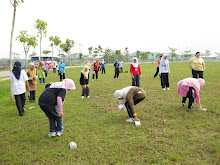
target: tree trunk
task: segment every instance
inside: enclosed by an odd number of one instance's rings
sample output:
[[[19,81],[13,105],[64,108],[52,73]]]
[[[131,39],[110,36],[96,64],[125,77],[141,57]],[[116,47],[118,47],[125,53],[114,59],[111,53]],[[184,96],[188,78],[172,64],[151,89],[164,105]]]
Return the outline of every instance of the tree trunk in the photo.
[[[40,55],[39,64],[41,60],[41,45],[42,39],[42,35],[41,33],[40,40]]]
[[[11,35],[10,44],[10,50],[9,54],[10,64],[10,72],[12,69],[12,54],[13,40],[14,27],[15,23],[16,11],[16,0],[14,0],[14,11],[12,25]],[[12,102],[13,100],[13,84],[11,80],[10,82],[10,96]]]
[[[26,74],[27,63],[26,65],[27,59],[27,54],[25,52],[25,72]]]

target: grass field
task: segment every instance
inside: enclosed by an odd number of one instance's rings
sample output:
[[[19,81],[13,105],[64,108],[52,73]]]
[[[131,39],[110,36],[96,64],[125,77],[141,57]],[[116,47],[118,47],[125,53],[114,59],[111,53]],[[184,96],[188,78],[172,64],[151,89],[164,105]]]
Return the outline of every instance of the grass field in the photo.
[[[160,85],[160,81],[159,77],[153,78],[156,68],[156,64],[141,64],[143,78],[141,81],[141,87],[146,91],[147,95],[146,99],[136,106],[136,110],[141,120],[142,127],[138,128],[132,123],[126,123],[125,120],[129,118],[126,112],[117,108],[118,102],[114,99],[113,94],[115,90],[131,85],[131,81],[130,74],[126,73],[120,74],[118,79],[114,79],[113,66],[106,66],[107,74],[103,75],[99,74],[99,79],[96,81],[90,81],[91,99],[81,99],[81,87],[79,83],[79,79],[81,68],[75,68],[66,71],[66,77],[74,79],[77,89],[74,91],[68,91],[64,105],[64,132],[62,137],[48,138],[49,121],[43,112],[37,104],[26,102],[26,111],[25,116],[19,118],[15,102],[10,102],[10,96],[9,81],[0,82],[0,119],[1,123],[0,130],[0,164],[110,164],[192,164],[201,165],[220,164],[220,72],[220,63],[211,62],[207,62],[204,77],[206,84],[200,91],[201,102],[203,107],[207,108],[207,112],[199,111],[187,111],[187,107],[181,108],[181,97],[177,95],[177,89],[176,85],[179,80],[191,76],[191,72],[187,63],[171,63],[170,87],[172,91],[162,91]],[[50,73],[46,81],[51,82],[60,81],[56,74]],[[37,99],[43,91],[44,84],[37,84]],[[79,147],[75,150],[70,150],[68,144],[72,141],[76,142]],[[129,65],[124,65],[124,71],[129,69]],[[194,104],[194,108],[198,109],[198,104]],[[33,106],[37,107],[33,109],[27,109]]]

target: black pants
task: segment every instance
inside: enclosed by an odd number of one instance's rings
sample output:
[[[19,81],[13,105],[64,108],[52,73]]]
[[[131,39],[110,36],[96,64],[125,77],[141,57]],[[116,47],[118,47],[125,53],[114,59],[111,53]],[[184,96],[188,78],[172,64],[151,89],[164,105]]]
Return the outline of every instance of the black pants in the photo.
[[[157,67],[156,74],[155,72],[154,78],[158,75],[159,71],[159,67]]]
[[[60,80],[61,82],[64,78],[65,80],[65,73],[60,73]]]
[[[106,74],[105,69],[105,67],[102,67],[102,75],[104,71],[104,74]]]
[[[56,68],[53,68],[53,73],[56,73]]]
[[[123,73],[123,67],[120,67],[120,73]]]
[[[22,116],[23,116],[24,111],[25,111],[24,107],[26,99],[25,93],[18,95],[14,95],[15,97],[16,105],[19,112],[19,115]]]
[[[131,109],[130,104],[129,106],[128,100],[125,104],[125,106],[126,106],[129,117],[134,118],[134,116],[132,115],[134,115],[132,110]],[[135,105],[142,101],[145,97],[144,97],[140,99],[137,99],[133,98],[134,100],[134,105]]]
[[[88,95],[89,97],[90,89],[89,87],[84,88],[83,86],[82,91],[82,96],[85,96],[86,94],[86,98]]]
[[[120,72],[115,72],[114,78],[116,78],[117,77],[118,79],[119,73]]]
[[[169,82],[168,73],[161,73],[161,84],[162,88],[166,88],[164,87],[169,88]]]
[[[191,87],[189,87],[189,91],[187,92],[187,96],[182,98],[182,103],[185,103],[187,98],[189,98],[189,102],[188,107],[189,109],[193,109],[192,108],[194,101],[192,89],[193,90],[195,89]]]
[[[95,74],[93,74],[93,78],[92,78],[93,80],[96,74],[96,79],[98,79],[98,71],[95,71]]]
[[[193,78],[196,78],[197,80],[198,76],[199,74],[199,78],[202,78],[203,80],[203,71],[196,71],[192,69],[192,74]]]
[[[31,102],[35,101],[35,97],[36,91],[35,90],[33,91],[29,91],[29,101]]]

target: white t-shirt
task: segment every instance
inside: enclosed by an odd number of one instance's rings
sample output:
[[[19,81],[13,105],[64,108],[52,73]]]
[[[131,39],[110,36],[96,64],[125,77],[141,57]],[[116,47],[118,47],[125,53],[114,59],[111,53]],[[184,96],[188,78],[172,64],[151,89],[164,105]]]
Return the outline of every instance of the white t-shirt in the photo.
[[[15,95],[19,95],[25,93],[26,90],[25,85],[25,81],[29,80],[28,79],[27,74],[26,75],[25,71],[21,70],[21,73],[19,81],[16,77],[15,77],[13,73],[11,72],[10,76],[10,80],[13,81],[13,94]]]
[[[123,67],[123,61],[119,61],[119,67]]]

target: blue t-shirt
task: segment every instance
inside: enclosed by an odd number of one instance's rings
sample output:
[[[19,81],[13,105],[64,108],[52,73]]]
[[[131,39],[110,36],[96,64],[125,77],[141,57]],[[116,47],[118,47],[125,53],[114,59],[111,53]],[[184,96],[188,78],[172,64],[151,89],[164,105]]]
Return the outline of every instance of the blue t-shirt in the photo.
[[[103,68],[104,66],[105,68],[106,63],[107,62],[101,63]]]
[[[65,64],[63,63],[61,64],[60,62],[59,67],[59,72],[60,74],[62,70],[64,74],[65,72]]]

